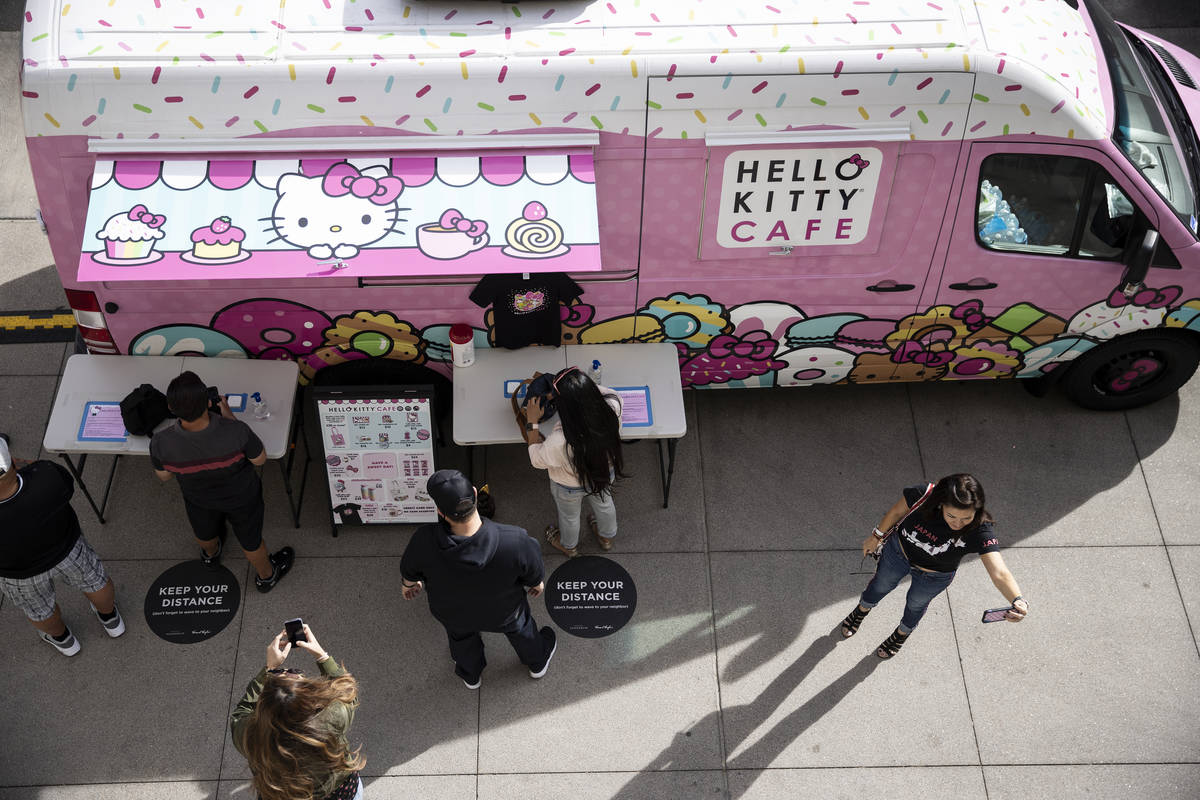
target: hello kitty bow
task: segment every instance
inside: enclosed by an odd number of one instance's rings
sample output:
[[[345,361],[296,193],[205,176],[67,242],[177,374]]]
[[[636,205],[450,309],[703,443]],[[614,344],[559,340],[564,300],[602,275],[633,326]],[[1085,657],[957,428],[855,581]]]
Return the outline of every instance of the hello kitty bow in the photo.
[[[456,209],[450,208],[443,212],[438,223],[441,228],[449,230],[453,229],[474,237],[482,236],[487,231],[487,223],[483,220],[470,220],[466,218]]]
[[[357,197],[369,200],[376,205],[386,205],[395,200],[402,192],[404,185],[401,179],[391,176],[377,179],[360,173],[355,167],[346,163],[338,163],[328,169],[323,179],[322,188],[326,195],[336,197],[352,194]]]
[[[158,228],[162,226],[166,219],[164,215],[150,213],[145,205],[138,204],[131,208],[128,214],[129,219],[136,222],[141,222],[151,228]]]

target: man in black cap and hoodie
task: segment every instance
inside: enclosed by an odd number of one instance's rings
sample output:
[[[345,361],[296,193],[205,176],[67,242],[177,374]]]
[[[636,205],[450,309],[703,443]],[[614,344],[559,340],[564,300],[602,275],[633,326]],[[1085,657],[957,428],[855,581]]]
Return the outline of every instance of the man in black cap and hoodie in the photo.
[[[426,588],[431,612],[446,629],[456,673],[469,689],[478,689],[486,662],[480,631],[504,633],[533,679],[543,678],[556,649],[556,635],[551,627],[536,628],[526,596],[537,597],[544,589],[544,568],[539,544],[520,527],[499,524],[479,516],[476,506],[477,494],[470,482],[457,470],[439,470],[429,478],[426,490],[437,506],[439,522],[418,528],[400,560],[404,599],[411,600]]]

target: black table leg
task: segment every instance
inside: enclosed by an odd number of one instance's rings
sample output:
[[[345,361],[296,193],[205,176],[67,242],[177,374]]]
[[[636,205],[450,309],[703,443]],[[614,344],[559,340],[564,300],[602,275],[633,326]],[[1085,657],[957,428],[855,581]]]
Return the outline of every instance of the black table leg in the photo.
[[[83,492],[89,504],[92,508],[101,524],[105,524],[104,512],[105,512],[120,455],[115,455],[107,480],[104,494],[99,508],[91,495],[82,476],[82,472],[86,465],[88,453],[81,454],[78,465],[74,463],[68,454],[60,453],[61,458],[65,461],[69,470]]]
[[[105,520],[101,510],[97,505],[91,495],[82,476],[82,469],[86,466],[87,454],[81,454],[78,467],[73,461],[67,453],[61,453],[60,456],[65,462],[70,472],[84,494],[88,502],[93,509],[100,523],[105,525]]]
[[[293,421],[288,442],[288,454],[286,458],[279,460],[285,488],[295,528],[300,528],[300,514],[307,478],[308,469],[312,459],[307,443],[303,438],[303,408],[293,412]],[[304,441],[305,457],[302,467],[302,476],[298,493],[293,493],[291,479],[298,443]]]
[[[671,438],[667,440],[668,462],[664,464],[662,439],[656,439],[660,471],[660,478],[664,496],[663,508],[668,508],[670,490],[673,477],[676,455],[677,439]]]

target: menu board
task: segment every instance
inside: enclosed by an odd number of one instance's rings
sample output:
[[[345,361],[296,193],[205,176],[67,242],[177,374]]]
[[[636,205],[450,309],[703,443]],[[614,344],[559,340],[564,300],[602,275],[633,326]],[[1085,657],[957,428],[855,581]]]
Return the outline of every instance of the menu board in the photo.
[[[428,479],[434,472],[433,386],[424,385],[381,387],[321,387],[312,393],[322,445],[333,525],[348,525],[433,522],[437,520],[436,506],[424,490]]]

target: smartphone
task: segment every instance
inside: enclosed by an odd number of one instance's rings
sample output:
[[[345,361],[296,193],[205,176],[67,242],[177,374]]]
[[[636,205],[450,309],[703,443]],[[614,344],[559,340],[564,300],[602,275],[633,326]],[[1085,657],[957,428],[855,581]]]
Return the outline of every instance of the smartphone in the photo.
[[[304,624],[302,618],[295,618],[285,622],[285,629],[289,642],[294,646],[299,641],[308,641],[304,629]]]
[[[1013,605],[1008,607],[996,608],[984,610],[981,621],[984,623],[990,623],[1004,620],[1008,611],[1013,610]]]
[[[210,409],[215,412],[219,412],[220,393],[217,387],[208,385],[207,390],[209,405]]]

